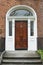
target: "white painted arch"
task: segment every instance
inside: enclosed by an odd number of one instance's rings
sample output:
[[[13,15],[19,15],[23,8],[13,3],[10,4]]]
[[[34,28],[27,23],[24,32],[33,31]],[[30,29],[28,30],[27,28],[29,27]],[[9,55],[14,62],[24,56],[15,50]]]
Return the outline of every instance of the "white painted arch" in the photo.
[[[14,6],[10,8],[6,14],[6,17],[9,16],[12,11],[18,9],[18,8],[21,9],[25,9],[30,10],[33,14],[36,19],[37,17],[37,15],[35,11],[32,7],[25,5],[16,5],[18,6]]]
[[[14,48],[14,36],[13,38],[14,34],[14,30],[11,31],[13,31],[13,35],[9,37],[7,31],[8,33],[8,28],[9,26],[8,25],[9,19],[12,20],[13,25],[12,29],[14,29],[14,23],[15,19],[19,19],[22,20],[20,19],[26,20],[24,19],[28,20],[29,23],[30,21],[30,19],[34,19],[34,36],[29,36],[28,35],[29,39],[30,44],[29,42],[30,46],[28,49],[28,51],[31,50],[36,51],[37,49],[37,16],[35,11],[32,7],[25,5],[19,5],[15,6],[8,10],[8,12],[6,14],[6,35],[5,46],[5,50],[6,50],[10,51],[8,50],[12,51],[16,50]],[[33,17],[23,17],[25,16],[21,17],[16,17],[18,16],[14,17],[16,16],[12,17],[9,16],[12,11],[18,9],[18,8],[21,9],[25,9],[31,11],[33,13]],[[29,25],[30,27],[30,22]],[[12,45],[12,43],[13,43],[13,44]]]

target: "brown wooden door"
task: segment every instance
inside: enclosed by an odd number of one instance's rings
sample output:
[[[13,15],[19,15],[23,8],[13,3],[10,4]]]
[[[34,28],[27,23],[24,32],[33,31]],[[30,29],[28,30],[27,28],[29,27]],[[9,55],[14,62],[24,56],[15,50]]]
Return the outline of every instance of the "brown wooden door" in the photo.
[[[28,27],[27,29],[28,25],[27,27],[27,21],[15,21],[15,49],[18,50],[27,50],[28,46],[27,40],[28,41],[27,35],[28,33],[27,34],[28,30],[27,32]]]

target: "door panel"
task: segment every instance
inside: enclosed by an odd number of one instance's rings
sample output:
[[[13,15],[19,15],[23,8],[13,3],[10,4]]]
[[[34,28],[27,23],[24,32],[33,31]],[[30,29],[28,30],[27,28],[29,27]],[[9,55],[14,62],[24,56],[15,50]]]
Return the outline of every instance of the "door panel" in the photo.
[[[28,46],[28,42],[27,44],[28,38],[27,39],[28,34],[27,36],[28,32],[27,28],[28,30],[27,26],[28,27],[27,25],[27,21],[15,21],[15,49],[18,50],[27,50]]]

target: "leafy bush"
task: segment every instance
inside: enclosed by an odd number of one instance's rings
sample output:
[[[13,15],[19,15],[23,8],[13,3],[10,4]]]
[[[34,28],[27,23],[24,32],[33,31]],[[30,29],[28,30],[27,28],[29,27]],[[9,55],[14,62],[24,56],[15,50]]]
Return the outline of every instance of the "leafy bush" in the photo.
[[[43,60],[43,50],[38,50],[37,52],[41,55],[41,59]]]

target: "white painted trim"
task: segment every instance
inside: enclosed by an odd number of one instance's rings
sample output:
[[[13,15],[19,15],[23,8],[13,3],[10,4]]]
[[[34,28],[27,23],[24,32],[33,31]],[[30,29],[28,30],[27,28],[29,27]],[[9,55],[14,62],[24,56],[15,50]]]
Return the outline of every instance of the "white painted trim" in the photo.
[[[35,17],[33,16],[9,16],[6,18],[11,19],[15,19],[13,18],[18,19],[22,19],[20,18],[24,19],[26,18],[27,19],[35,19]]]
[[[14,33],[15,31],[14,32],[15,20],[28,20],[28,22],[29,24],[28,24],[29,28],[28,29],[29,31],[28,32],[29,34],[28,34],[28,52],[29,50],[34,50],[35,51],[37,50],[37,16],[36,13],[33,8],[30,7],[25,5],[18,5],[13,7],[7,12],[7,14],[6,14],[6,40],[5,40],[5,50],[11,50],[14,51],[15,50],[14,47],[15,45],[14,45],[14,38],[15,36]],[[33,13],[33,17],[30,16],[29,18],[28,16],[25,17],[24,15],[23,17],[20,16],[20,17],[19,16],[18,17],[11,17],[9,16],[12,11],[19,8],[19,9],[23,9],[24,8],[24,9],[30,10]],[[13,35],[10,37],[8,36],[8,33],[7,33],[8,32],[8,21],[11,19],[12,20],[12,25],[14,25],[12,26],[12,32],[13,32]],[[34,20],[34,36],[30,36],[30,20]],[[12,46],[8,46],[8,41],[9,43],[12,43]],[[35,44],[32,45],[32,42],[34,42]],[[33,48],[31,48],[31,45],[32,45]],[[10,40],[10,42],[8,40]],[[31,45],[29,43],[31,43]],[[13,40],[11,41],[11,40]],[[13,48],[12,47],[13,46]],[[10,39],[11,39],[11,40]],[[34,45],[35,45],[35,46]],[[30,46],[30,47],[29,47]],[[8,48],[9,47],[9,48]]]
[[[13,47],[15,47],[15,19],[13,19],[13,25],[12,29],[13,35]],[[15,51],[15,48],[14,49]]]
[[[12,11],[18,9],[24,9],[29,10],[34,14],[32,15],[36,16],[36,12],[35,11],[32,7],[25,5],[19,5],[15,6],[8,10],[7,14],[5,15],[8,16],[9,16]]]
[[[28,52],[29,50],[29,45],[30,41],[29,43],[30,33],[30,19],[28,19]]]

